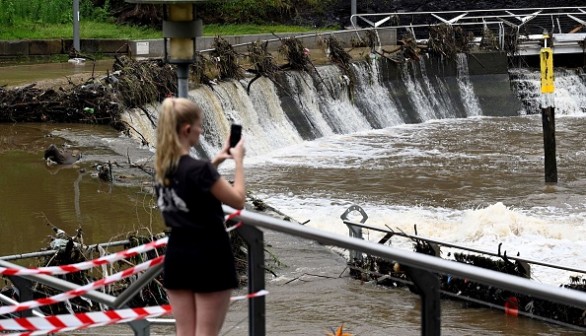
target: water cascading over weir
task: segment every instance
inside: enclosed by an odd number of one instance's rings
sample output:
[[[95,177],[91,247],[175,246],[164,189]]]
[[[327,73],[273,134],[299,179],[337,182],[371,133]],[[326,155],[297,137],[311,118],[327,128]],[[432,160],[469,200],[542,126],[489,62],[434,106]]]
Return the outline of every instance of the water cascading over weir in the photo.
[[[318,66],[315,73],[296,71],[279,72],[274,82],[264,77],[254,81],[247,94],[247,88],[252,76],[239,81],[231,80],[207,86],[203,85],[189,92],[189,96],[204,109],[204,129],[198,154],[204,156],[216,152],[221,146],[229,131],[230,122],[242,123],[246,137],[248,155],[261,155],[276,149],[334,134],[345,134],[412,123],[419,123],[437,119],[485,116],[515,116],[523,113],[523,106],[511,87],[508,72],[506,55],[495,53],[479,54],[473,59],[463,54],[452,63],[423,56],[418,60],[398,64],[383,57],[353,62],[350,68],[354,82],[336,65]],[[156,123],[159,106],[155,104],[127,111],[124,116],[137,132],[151,145],[155,144]]]

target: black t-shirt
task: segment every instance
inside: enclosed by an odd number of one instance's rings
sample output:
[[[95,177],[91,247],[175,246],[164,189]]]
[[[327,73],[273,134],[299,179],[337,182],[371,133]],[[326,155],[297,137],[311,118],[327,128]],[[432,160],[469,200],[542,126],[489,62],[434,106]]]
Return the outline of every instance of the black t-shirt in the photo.
[[[211,193],[211,187],[220,177],[218,171],[209,161],[196,159],[188,155],[183,155],[180,160],[176,170],[169,175],[170,185],[166,187],[157,184],[156,189],[157,203],[161,211],[166,225],[172,228],[202,230],[215,230],[220,229],[224,230],[224,215],[220,201]]]

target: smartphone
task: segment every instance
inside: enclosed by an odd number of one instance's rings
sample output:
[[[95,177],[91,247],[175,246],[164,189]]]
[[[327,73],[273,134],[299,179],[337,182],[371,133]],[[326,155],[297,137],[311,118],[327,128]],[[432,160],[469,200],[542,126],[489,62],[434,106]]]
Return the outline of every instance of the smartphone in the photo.
[[[237,124],[232,124],[231,127],[230,135],[229,140],[230,147],[234,147],[237,145],[241,138],[242,126]]]

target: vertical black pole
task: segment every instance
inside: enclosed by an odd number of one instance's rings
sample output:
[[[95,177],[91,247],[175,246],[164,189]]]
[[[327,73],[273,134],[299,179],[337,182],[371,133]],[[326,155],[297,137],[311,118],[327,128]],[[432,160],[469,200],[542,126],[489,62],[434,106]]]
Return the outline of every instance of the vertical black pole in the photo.
[[[556,149],[555,132],[555,120],[554,116],[555,112],[555,107],[551,106],[546,107],[542,107],[542,121],[543,127],[544,149],[545,180],[548,183],[557,183],[558,178],[557,177]]]
[[[177,97],[188,98],[189,94],[188,82],[189,80],[189,63],[183,63],[175,65],[177,66],[177,71],[176,69],[178,83],[177,92]]]
[[[555,111],[553,94],[555,89],[554,80],[553,55],[553,49],[548,46],[548,41],[551,45],[551,39],[549,34],[545,30],[544,35],[544,46],[540,52],[541,84],[541,105],[544,145],[544,156],[545,178],[545,183],[557,183],[556,147],[555,138],[555,124],[554,113]]]
[[[421,336],[441,336],[441,307],[440,282],[437,275],[426,270],[419,269],[410,267],[406,267],[406,271],[409,277],[416,287],[417,291],[421,298]]]
[[[254,293],[265,289],[265,276],[264,253],[264,236],[263,232],[255,227],[245,225],[238,228],[238,232],[248,245],[248,289],[249,293]],[[266,319],[265,296],[260,296],[249,300],[248,306],[249,314],[249,336],[266,336]]]

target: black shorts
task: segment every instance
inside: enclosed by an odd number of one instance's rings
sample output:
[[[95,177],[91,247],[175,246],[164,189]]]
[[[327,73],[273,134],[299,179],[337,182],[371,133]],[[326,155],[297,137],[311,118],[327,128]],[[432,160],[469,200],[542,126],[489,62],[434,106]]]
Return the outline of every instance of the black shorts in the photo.
[[[214,232],[197,232],[189,230],[180,230],[173,228],[170,234],[164,261],[163,283],[166,289],[186,289],[195,292],[213,292],[237,288],[238,284],[234,259],[228,235],[222,227]]]

